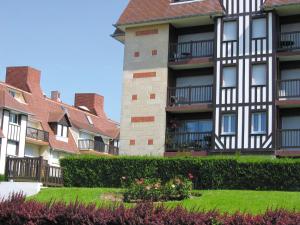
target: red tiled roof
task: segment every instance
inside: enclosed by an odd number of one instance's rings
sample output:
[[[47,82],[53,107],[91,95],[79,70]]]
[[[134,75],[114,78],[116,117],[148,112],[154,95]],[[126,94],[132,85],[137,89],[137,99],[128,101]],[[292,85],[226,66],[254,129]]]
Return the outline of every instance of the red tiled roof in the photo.
[[[265,7],[274,7],[278,6],[283,5],[295,4],[300,3],[300,0],[266,0],[264,6]]]
[[[8,87],[13,89],[13,86],[0,82],[0,107],[3,107],[26,113],[31,114],[31,118],[40,122],[42,126],[45,131],[49,132],[49,143],[52,148],[63,151],[73,153],[78,153],[79,151],[77,145],[71,131],[69,134],[68,142],[61,141],[57,140],[55,135],[53,131],[50,127],[49,122],[56,122],[60,120],[66,113],[66,111],[71,124],[78,128],[98,134],[104,135],[113,139],[115,138],[119,130],[115,123],[104,116],[97,116],[89,112],[84,111],[63,103],[55,101],[41,95],[32,94],[22,90],[14,88],[22,93],[27,104],[23,104],[19,102],[11,96],[8,92]],[[93,126],[90,125],[86,117],[86,114],[90,116],[93,122]],[[63,108],[66,110],[65,112]],[[0,136],[1,138],[1,131]]]
[[[129,4],[123,12],[116,25],[123,25],[156,21],[179,18],[184,17],[189,17],[201,15],[211,15],[223,13],[223,9],[221,5],[219,0],[207,0],[191,2],[172,4],[171,5],[170,0],[130,0]]]

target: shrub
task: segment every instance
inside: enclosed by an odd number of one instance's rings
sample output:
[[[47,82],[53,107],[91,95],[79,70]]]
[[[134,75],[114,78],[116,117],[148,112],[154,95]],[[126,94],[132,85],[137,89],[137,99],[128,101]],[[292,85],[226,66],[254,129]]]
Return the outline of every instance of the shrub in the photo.
[[[0,174],[0,182],[3,181],[5,181],[5,176]]]
[[[191,197],[192,186],[192,182],[186,179],[182,178],[175,178],[163,184],[160,179],[141,179],[137,180],[131,184],[124,194],[124,202],[149,201],[155,201],[155,202],[159,201],[182,200]]]
[[[93,205],[84,205],[77,203],[66,204],[64,203],[58,203],[46,204],[33,201],[26,201],[22,196],[17,195],[6,201],[0,202],[0,224],[11,225],[21,225],[25,224],[32,225],[53,225],[57,224],[74,225],[80,224],[99,225],[126,225],[128,224],[159,225],[228,225],[253,224],[260,225],[279,224],[283,225],[300,224],[300,213],[296,212],[290,212],[283,210],[269,211],[262,215],[253,215],[238,213],[233,215],[221,214],[216,211],[199,213],[189,212],[179,207],[175,209],[167,209],[162,206],[155,207],[151,204],[139,204],[132,208],[126,208],[122,206],[115,207],[110,209],[106,208],[97,208]]]
[[[249,160],[234,158],[226,158],[222,157],[212,158],[191,158],[193,157],[177,158],[149,157],[106,157],[84,156],[61,159],[61,164],[64,169],[64,182],[66,186],[85,187],[121,187],[122,183],[128,185],[132,183],[136,179],[146,178],[147,179],[159,179],[164,182],[176,177],[185,177],[189,174],[193,175],[194,188],[199,189],[239,189],[262,190],[288,190],[293,191],[300,190],[300,160],[274,159],[260,159],[252,158]],[[121,182],[123,176],[127,179]]]

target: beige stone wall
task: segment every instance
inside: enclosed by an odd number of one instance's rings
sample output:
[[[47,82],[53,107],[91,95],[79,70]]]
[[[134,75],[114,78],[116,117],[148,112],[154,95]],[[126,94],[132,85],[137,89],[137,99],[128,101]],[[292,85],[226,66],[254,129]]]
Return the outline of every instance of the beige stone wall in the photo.
[[[156,26],[127,29],[126,33],[125,44],[123,87],[120,144],[120,154],[125,155],[163,155],[164,151],[166,120],[166,115],[165,111],[167,92],[168,68],[168,53],[169,31],[169,24]],[[132,123],[132,117],[155,117],[155,122],[144,122]],[[134,78],[134,73],[156,73],[155,77]],[[137,35],[136,32],[151,33],[152,30],[152,34],[142,35]],[[132,95],[137,95],[137,100],[132,100]],[[151,94],[155,94],[155,99],[149,97]],[[158,53],[153,55],[153,51]]]

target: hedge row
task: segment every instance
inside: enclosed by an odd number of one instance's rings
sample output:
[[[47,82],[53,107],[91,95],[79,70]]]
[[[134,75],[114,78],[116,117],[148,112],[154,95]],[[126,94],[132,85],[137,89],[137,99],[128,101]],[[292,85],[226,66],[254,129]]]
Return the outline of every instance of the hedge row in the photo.
[[[135,225],[220,225],[239,225],[243,224],[254,225],[267,225],[276,224],[285,225],[300,224],[300,213],[294,212],[290,212],[283,210],[269,211],[262,215],[252,215],[237,213],[233,215],[221,214],[215,211],[199,213],[188,212],[181,208],[171,209],[167,209],[163,207],[155,207],[150,204],[140,204],[132,208],[127,209],[122,206],[109,209],[103,208],[96,209],[92,204],[87,206],[76,203],[66,205],[65,203],[44,204],[33,201],[27,201],[21,196],[14,196],[9,200],[0,202],[0,224],[11,225],[21,225],[25,224],[32,225],[53,225],[57,224],[72,225],[79,225],[83,224],[90,225],[126,225],[130,224]]]
[[[165,182],[177,176],[187,177],[190,173],[194,177],[193,181],[196,189],[239,189],[262,190],[283,190],[300,191],[300,160],[286,160],[282,159],[266,160],[239,160],[232,158],[165,158],[143,157],[105,157],[83,156],[62,159],[61,164],[64,169],[64,181],[66,186],[83,187],[121,187],[121,180],[125,179],[128,184],[136,179],[145,178],[158,178]]]
[[[3,181],[5,181],[5,176],[0,174],[0,182]]]

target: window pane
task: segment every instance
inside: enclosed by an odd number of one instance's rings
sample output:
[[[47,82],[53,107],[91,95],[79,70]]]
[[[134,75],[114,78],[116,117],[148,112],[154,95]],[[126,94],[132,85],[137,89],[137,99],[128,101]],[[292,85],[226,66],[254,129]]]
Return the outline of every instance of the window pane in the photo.
[[[261,126],[261,130],[262,132],[266,132],[266,113],[262,113]]]
[[[232,21],[230,22],[225,22],[224,25],[224,33],[223,40],[226,41],[237,40],[237,23],[236,21]]]
[[[58,136],[62,136],[62,125],[58,124],[57,127],[57,134]]]
[[[236,67],[224,67],[223,70],[223,87],[235,87],[236,85]]]
[[[63,132],[62,136],[65,137],[67,137],[67,131],[68,127],[64,126],[63,127]]]
[[[259,121],[258,114],[256,113],[252,115],[252,119],[253,123],[252,126],[253,128],[252,127],[253,132],[258,132],[259,130]]]
[[[259,38],[266,37],[266,20],[265,18],[261,18],[259,19],[255,19],[253,20],[252,33],[252,38]]]
[[[199,121],[199,128],[200,132],[211,132],[212,130],[212,122],[210,121]]]
[[[252,115],[252,132],[266,132],[266,113],[255,113],[253,114]]]
[[[253,65],[252,68],[252,85],[266,85],[266,65]]]
[[[235,133],[236,121],[236,119],[234,115],[231,115],[231,128],[230,132],[233,133]]]

